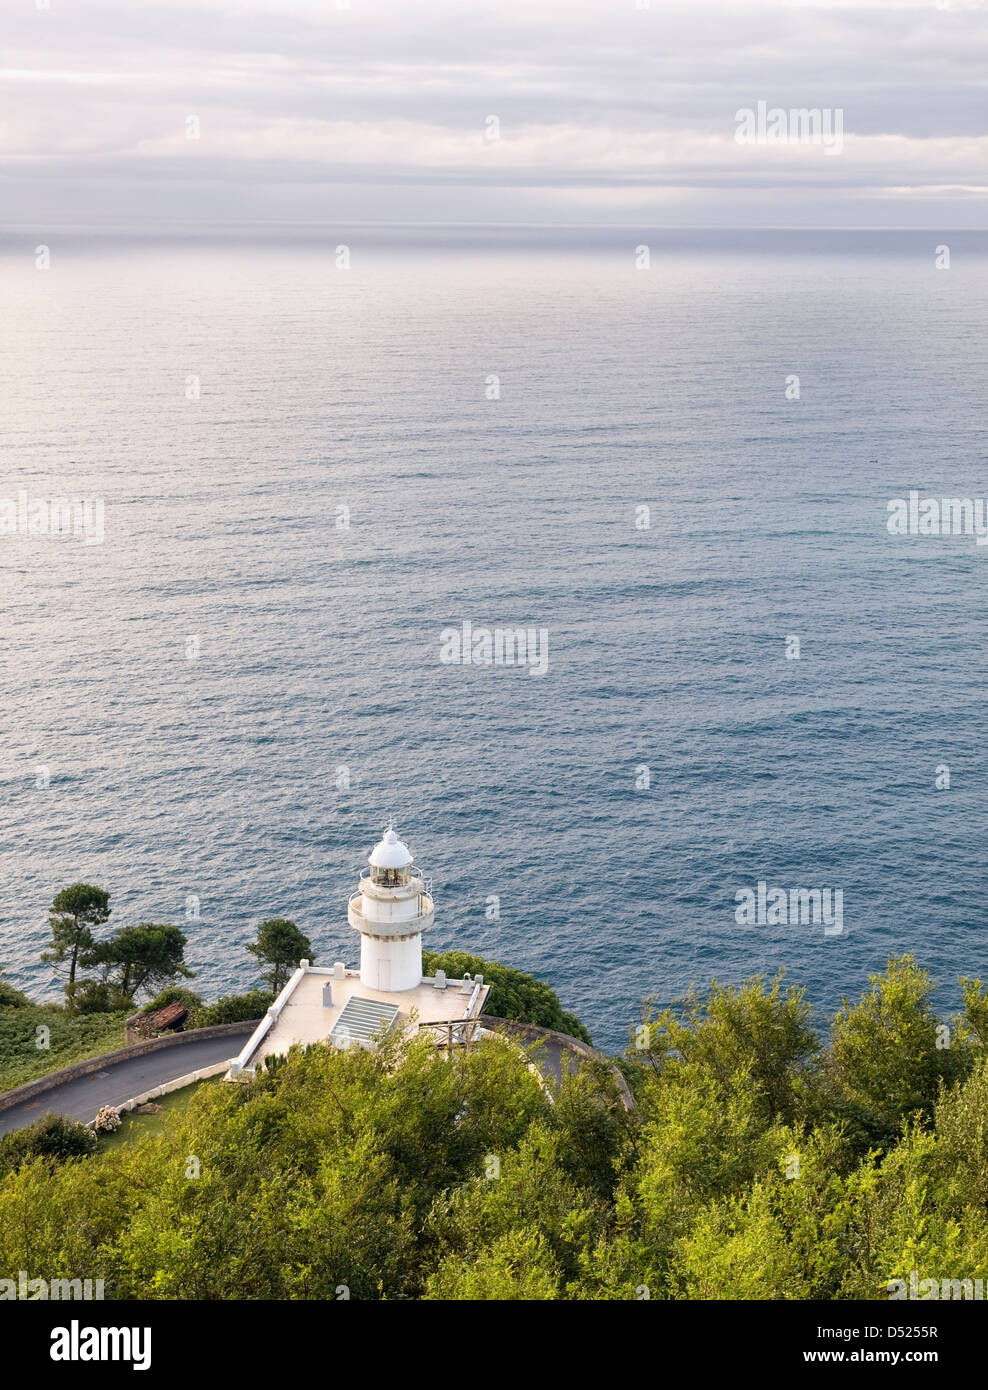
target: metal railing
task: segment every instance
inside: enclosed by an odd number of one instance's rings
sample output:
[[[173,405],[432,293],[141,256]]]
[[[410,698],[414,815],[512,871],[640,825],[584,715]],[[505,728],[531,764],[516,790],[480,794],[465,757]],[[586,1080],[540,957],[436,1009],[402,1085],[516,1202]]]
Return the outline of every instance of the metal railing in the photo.
[[[458,1018],[460,1019],[434,1020],[419,1023],[418,1031],[432,1036],[437,1046],[445,1046],[449,1052],[455,1046],[468,1046],[473,1042],[479,1021],[477,1018]]]
[[[392,919],[379,919],[368,917],[357,905],[362,898],[362,894],[359,890],[348,898],[348,912],[358,916],[375,926],[384,927],[390,926],[403,927],[407,924],[434,915],[434,905],[429,897],[429,907],[425,909],[420,908],[416,913],[410,916]],[[420,893],[419,898],[420,902],[426,895]]]

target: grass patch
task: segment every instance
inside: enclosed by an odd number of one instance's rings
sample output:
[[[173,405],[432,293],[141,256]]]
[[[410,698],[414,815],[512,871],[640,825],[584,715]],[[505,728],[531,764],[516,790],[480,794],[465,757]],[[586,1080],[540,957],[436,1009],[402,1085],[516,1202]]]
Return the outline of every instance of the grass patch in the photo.
[[[51,1006],[33,1005],[29,1007],[0,1007],[0,1093],[70,1065],[125,1046],[124,1029],[126,1013],[69,1015]],[[48,1048],[38,1048],[40,1026],[49,1028]]]
[[[159,1135],[179,1118],[188,1106],[196,1093],[202,1088],[222,1082],[222,1076],[205,1079],[155,1099],[153,1103],[162,1107],[161,1112],[153,1114],[141,1114],[126,1112],[121,1115],[121,1125],[115,1132],[99,1135],[99,1155],[150,1135]]]

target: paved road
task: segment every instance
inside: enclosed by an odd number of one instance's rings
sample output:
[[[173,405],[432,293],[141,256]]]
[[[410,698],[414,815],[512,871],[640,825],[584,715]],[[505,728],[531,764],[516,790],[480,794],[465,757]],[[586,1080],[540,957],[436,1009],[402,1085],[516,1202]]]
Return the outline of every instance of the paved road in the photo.
[[[558,1083],[562,1082],[564,1071],[564,1055],[566,1071],[576,1071],[580,1060],[570,1051],[562,1047],[553,1038],[539,1041],[536,1053],[533,1059],[543,1075]],[[519,1042],[524,1043],[524,1039],[518,1039]]]
[[[22,1128],[50,1110],[84,1122],[90,1121],[103,1104],[116,1105],[166,1082],[237,1055],[252,1031],[251,1026],[241,1034],[230,1034],[167,1048],[109,1065],[104,1069],[64,1083],[10,1109],[0,1111],[0,1135]]]

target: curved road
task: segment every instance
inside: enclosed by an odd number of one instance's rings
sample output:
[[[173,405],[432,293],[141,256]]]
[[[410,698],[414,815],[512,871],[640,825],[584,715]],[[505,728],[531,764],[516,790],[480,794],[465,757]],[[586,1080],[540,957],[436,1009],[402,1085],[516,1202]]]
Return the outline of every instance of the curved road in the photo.
[[[230,1034],[172,1047],[114,1063],[101,1070],[64,1082],[37,1096],[0,1113],[0,1135],[22,1128],[51,1110],[79,1121],[90,1122],[103,1104],[116,1105],[165,1083],[200,1069],[237,1056],[256,1025],[252,1024],[241,1034]]]

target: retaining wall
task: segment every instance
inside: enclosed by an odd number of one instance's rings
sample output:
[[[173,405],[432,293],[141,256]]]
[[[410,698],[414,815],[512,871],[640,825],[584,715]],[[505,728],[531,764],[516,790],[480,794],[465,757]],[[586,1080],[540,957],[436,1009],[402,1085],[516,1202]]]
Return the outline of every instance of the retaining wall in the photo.
[[[256,1028],[257,1020],[223,1024],[177,1033],[139,1043],[74,1064],[17,1087],[0,1095],[0,1113],[26,1100],[31,1100],[62,1084],[96,1072],[114,1064],[164,1049],[223,1036],[245,1036]]]

